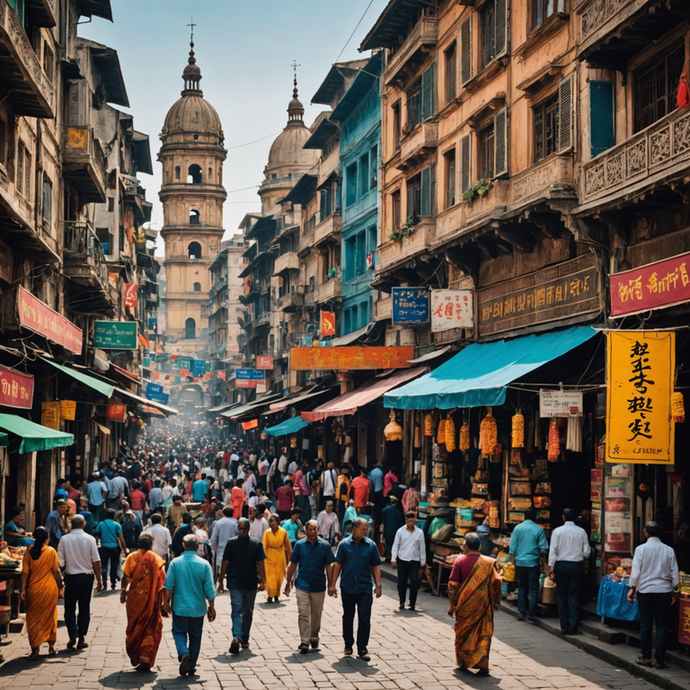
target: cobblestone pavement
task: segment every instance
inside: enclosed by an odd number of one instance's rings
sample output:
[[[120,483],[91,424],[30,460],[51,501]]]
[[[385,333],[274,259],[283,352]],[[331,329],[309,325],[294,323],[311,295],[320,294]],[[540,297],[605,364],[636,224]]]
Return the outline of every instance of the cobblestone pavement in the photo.
[[[507,690],[542,689],[602,689],[641,690],[655,687],[583,652],[543,630],[499,612],[496,617],[496,628],[491,657],[491,676],[482,678],[455,671],[451,619],[446,616],[447,600],[421,595],[418,612],[399,612],[391,583],[385,583],[386,594],[375,602],[370,646],[371,662],[342,657],[343,645],[340,633],[340,600],[327,599],[323,621],[320,652],[297,654],[297,614],[294,594],[278,606],[266,604],[264,593],[258,594],[250,649],[237,656],[229,656],[230,612],[229,594],[221,595],[217,603],[218,619],[210,625],[206,620],[198,677],[179,678],[170,620],[164,619],[164,634],[154,673],[138,674],[131,667],[124,648],[126,614],[116,591],[95,595],[88,649],[81,652],[65,652],[67,634],[62,622],[58,632],[59,655],[30,663],[23,654],[30,653],[27,636],[23,635],[11,645],[13,658],[0,668],[0,690],[94,690],[98,688],[151,688],[158,690],[189,687],[204,690],[227,688],[253,690],[332,688],[339,690],[403,690],[464,687]]]

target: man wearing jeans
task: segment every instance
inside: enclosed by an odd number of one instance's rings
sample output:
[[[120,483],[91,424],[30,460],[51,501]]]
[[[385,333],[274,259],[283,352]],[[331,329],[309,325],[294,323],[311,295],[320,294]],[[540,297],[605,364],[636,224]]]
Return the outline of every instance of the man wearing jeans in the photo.
[[[224,549],[217,592],[222,593],[224,588],[223,581],[227,572],[227,584],[230,594],[232,609],[232,628],[233,638],[229,651],[232,655],[239,653],[240,645],[244,649],[248,648],[256,593],[265,589],[265,570],[264,561],[266,557],[262,543],[249,536],[249,520],[241,517],[237,525],[238,535],[228,540]]]
[[[549,572],[549,578],[556,581],[558,606],[560,620],[561,632],[565,634],[578,634],[578,625],[580,606],[580,593],[584,575],[584,562],[589,556],[591,552],[588,535],[585,530],[575,524],[576,512],[571,509],[565,509],[563,513],[564,524],[553,531],[548,558]]]
[[[194,674],[201,646],[204,616],[208,615],[209,622],[213,622],[216,617],[214,602],[216,596],[210,563],[196,554],[199,544],[195,534],[187,534],[183,540],[183,554],[172,561],[169,567],[164,588],[164,611],[173,617],[172,630],[180,664],[179,675],[184,676]]]
[[[547,552],[549,547],[544,531],[536,522],[537,514],[536,509],[528,508],[524,514],[525,518],[523,522],[517,525],[512,532],[510,543],[510,561],[515,564],[518,577],[518,611],[517,620],[524,621],[526,612],[531,619],[536,618],[537,611],[541,556]]]
[[[368,521],[363,518],[356,518],[353,522],[351,536],[343,540],[338,547],[333,574],[332,584],[329,588],[329,596],[337,596],[335,584],[341,572],[341,589],[343,605],[343,636],[345,644],[345,655],[353,655],[354,633],[353,629],[355,609],[358,610],[357,648],[359,657],[366,661],[371,660],[367,649],[369,640],[371,615],[373,600],[372,591],[375,589],[377,599],[382,595],[380,563],[381,559],[375,543],[367,537]]]
[[[644,535],[647,541],[635,549],[629,585],[628,600],[632,602],[637,595],[640,618],[641,648],[642,656],[636,659],[638,664],[662,669],[666,667],[665,663],[666,641],[670,611],[679,582],[679,570],[674,550],[660,541],[659,536],[661,530],[656,522],[650,521],[644,527]],[[652,632],[656,622],[656,636],[655,665],[652,661]]]
[[[289,596],[293,577],[299,564],[299,572],[295,582],[298,611],[299,628],[301,641],[298,650],[305,655],[310,647],[317,652],[319,648],[319,635],[326,589],[326,573],[328,577],[329,587],[333,586],[333,568],[334,556],[330,545],[325,540],[318,538],[318,524],[316,520],[309,520],[305,527],[307,537],[296,542],[292,552],[286,578],[285,596]]]
[[[95,532],[95,536],[100,539],[100,553],[104,579],[108,577],[110,572],[111,589],[115,589],[117,584],[120,555],[120,551],[126,554],[130,553],[125,544],[121,523],[114,521],[115,511],[109,508],[105,512],[105,519],[96,526]]]
[[[391,553],[391,566],[398,569],[398,581],[397,585],[399,597],[399,610],[404,610],[407,593],[408,581],[410,590],[409,605],[409,610],[415,611],[419,584],[419,568],[426,565],[426,545],[423,531],[416,524],[416,512],[408,511],[405,516],[406,525],[398,529],[395,536]]]

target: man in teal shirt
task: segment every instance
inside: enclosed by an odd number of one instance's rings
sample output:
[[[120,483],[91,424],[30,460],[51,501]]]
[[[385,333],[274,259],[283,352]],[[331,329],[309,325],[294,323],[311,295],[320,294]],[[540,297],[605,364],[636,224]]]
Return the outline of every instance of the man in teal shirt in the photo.
[[[100,548],[101,564],[104,581],[110,572],[111,589],[115,589],[117,583],[121,549],[126,555],[129,553],[124,540],[123,531],[120,523],[114,520],[115,512],[112,508],[105,511],[105,519],[97,525],[93,536],[98,537],[100,541]]]
[[[511,537],[509,554],[516,567],[518,578],[518,621],[524,621],[526,611],[530,618],[536,618],[537,610],[541,556],[547,552],[549,547],[543,528],[536,523],[537,514],[536,509],[530,508],[525,511],[525,520],[514,528]]]
[[[164,609],[170,616],[172,612],[172,625],[173,635],[180,663],[179,672],[181,676],[194,675],[201,646],[204,616],[208,615],[209,622],[213,622],[216,617],[214,601],[216,595],[210,563],[196,554],[199,544],[196,534],[188,534],[183,539],[184,553],[171,561],[164,588]]]
[[[195,502],[201,502],[205,499],[208,492],[209,486],[206,480],[206,474],[201,474],[201,477],[195,481],[192,485],[192,497]]]

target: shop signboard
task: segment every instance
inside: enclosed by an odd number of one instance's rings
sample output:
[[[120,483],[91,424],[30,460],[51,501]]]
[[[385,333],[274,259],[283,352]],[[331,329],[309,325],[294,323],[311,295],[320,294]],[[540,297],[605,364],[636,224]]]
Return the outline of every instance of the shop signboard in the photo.
[[[257,388],[257,381],[253,380],[245,379],[237,379],[236,377],[235,384],[235,388]]]
[[[583,393],[580,391],[572,391],[540,389],[540,417],[545,418],[551,418],[555,417],[559,418],[576,417],[583,415]]]
[[[269,356],[258,356],[256,360],[256,365],[258,369],[265,370],[273,370],[274,366],[274,361],[273,357]]]
[[[662,260],[610,276],[611,316],[615,317],[643,312],[661,308],[665,308],[690,301],[690,253],[686,253]]]
[[[0,405],[10,407],[25,409],[30,409],[33,407],[34,385],[34,376],[26,374],[10,368],[0,366]]]
[[[42,407],[41,424],[46,427],[60,431],[60,402],[43,402]]]
[[[76,354],[81,354],[83,345],[83,332],[66,318],[49,307],[29,292],[20,286],[17,291],[17,298],[19,321],[20,326],[35,332],[53,342]]]
[[[193,377],[197,378],[202,376],[205,372],[205,360],[194,359],[192,365],[192,369],[191,369]]]
[[[149,382],[146,387],[145,394],[147,399],[167,405],[169,398],[168,394],[164,393],[164,389],[162,385]]]
[[[291,348],[291,354],[290,365],[292,370],[364,370],[402,368],[408,368],[412,366],[410,362],[414,357],[414,346],[392,347],[374,347],[347,346],[324,348],[317,347],[307,348]]]
[[[607,412],[606,461],[615,463],[674,464],[674,426],[671,413],[671,396],[673,392],[675,364],[675,333],[671,331],[611,331],[607,332]]]
[[[130,350],[134,350],[138,348],[137,328],[137,323],[133,321],[95,321],[94,330],[94,346],[103,349]]]
[[[254,419],[246,422],[241,422],[242,429],[246,431],[258,428],[258,419]]]
[[[112,403],[108,403],[106,410],[106,418],[111,420],[120,422],[124,422],[126,418],[127,406],[124,404]]]
[[[473,294],[471,290],[444,290],[431,290],[431,330],[435,333],[460,328],[474,328],[474,315]]]
[[[236,380],[245,380],[258,381],[263,382],[265,379],[265,371],[258,369],[236,369]]]
[[[179,365],[179,369],[187,371],[191,371],[193,362],[192,358],[180,357],[178,361]]]
[[[70,421],[74,421],[76,418],[76,413],[77,401],[64,400],[60,402],[60,416],[62,420]]]
[[[600,290],[599,271],[594,253],[588,253],[575,259],[497,284],[477,291],[477,315],[479,335],[485,336],[566,318],[571,318],[600,311]]]
[[[429,302],[430,292],[429,288],[421,287],[394,287],[392,290],[392,320],[393,324],[407,323],[429,323]]]

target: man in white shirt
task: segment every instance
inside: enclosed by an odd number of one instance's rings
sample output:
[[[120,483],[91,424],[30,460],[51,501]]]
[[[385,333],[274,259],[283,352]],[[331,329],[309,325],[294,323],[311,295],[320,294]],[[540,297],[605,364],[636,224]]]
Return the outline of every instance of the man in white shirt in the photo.
[[[84,532],[85,518],[77,513],[72,519],[70,533],[64,534],[60,540],[58,547],[58,558],[60,567],[64,569],[64,583],[65,587],[64,610],[65,623],[69,634],[68,650],[80,649],[89,647],[85,640],[90,621],[90,604],[95,578],[97,583],[96,592],[102,591],[101,566],[100,557],[95,538]],[[77,604],[79,608],[78,618],[76,612]]]
[[[556,581],[558,610],[559,610],[561,632],[565,634],[579,634],[578,625],[580,606],[580,596],[584,575],[584,562],[589,556],[591,552],[588,535],[585,530],[575,524],[576,512],[571,509],[564,509],[563,514],[564,524],[553,531],[548,558],[549,577]]]
[[[227,506],[223,508],[223,518],[214,522],[210,542],[211,548],[215,561],[215,573],[219,572],[226,544],[232,538],[238,535],[238,522],[233,516],[234,512],[232,506]]]
[[[153,540],[152,550],[158,555],[166,561],[166,565],[169,561],[169,554],[172,543],[172,537],[169,529],[162,524],[162,516],[158,513],[154,513],[151,517],[152,524],[148,531]]]
[[[332,461],[327,463],[327,467],[323,472],[320,479],[322,491],[322,500],[321,505],[323,510],[328,501],[332,501],[334,505],[336,504],[335,499],[337,484],[337,473],[334,468],[334,464]]]
[[[288,460],[286,453],[286,449],[282,447],[280,457],[278,461],[278,471],[281,476],[281,481],[284,479],[287,472]]]
[[[398,579],[399,609],[404,611],[409,579],[410,596],[409,601],[409,610],[415,610],[417,595],[419,587],[419,569],[426,565],[426,545],[423,531],[416,524],[416,513],[410,511],[405,514],[406,525],[400,528],[396,533],[392,549],[391,566],[398,569]]]
[[[641,646],[642,656],[636,660],[638,664],[645,666],[654,666],[658,669],[665,669],[666,640],[670,611],[679,582],[679,570],[674,550],[660,541],[659,536],[661,530],[657,522],[650,521],[644,527],[644,535],[647,541],[635,549],[629,585],[628,600],[632,602],[637,595],[640,619]],[[654,621],[656,621],[656,645],[655,656],[656,664],[652,660],[652,634]]]
[[[250,525],[249,528],[249,536],[263,543],[263,537],[265,533],[269,528],[268,522],[263,516],[259,517],[257,507],[251,505],[248,510],[249,520]]]

